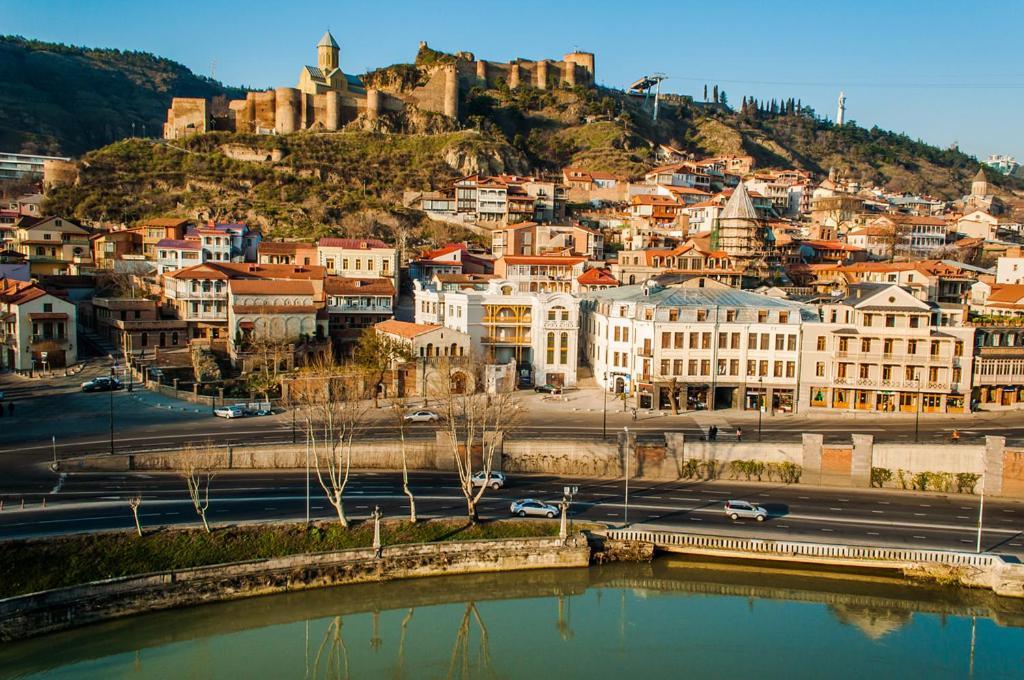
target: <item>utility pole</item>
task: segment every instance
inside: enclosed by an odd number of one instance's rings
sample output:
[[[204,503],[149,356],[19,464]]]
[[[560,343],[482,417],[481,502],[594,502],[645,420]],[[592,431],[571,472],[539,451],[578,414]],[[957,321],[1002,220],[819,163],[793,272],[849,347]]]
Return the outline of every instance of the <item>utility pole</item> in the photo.
[[[625,489],[624,500],[624,526],[628,526],[629,481],[630,470],[629,465],[629,460],[631,453],[628,426],[624,426],[625,437],[624,446]]]
[[[606,440],[607,432],[607,395],[608,391],[607,378],[607,372],[605,375],[603,390],[603,402],[602,425],[602,441]]]
[[[980,498],[978,520],[976,550],[977,554],[982,552],[981,546],[983,527],[983,523],[984,501],[985,497],[984,486],[982,486]]]
[[[115,450],[114,435],[114,385],[113,381],[116,377],[115,365],[111,365],[110,372],[111,383],[109,386],[109,392],[110,396],[109,401],[109,419],[110,441],[110,455],[114,455]]]

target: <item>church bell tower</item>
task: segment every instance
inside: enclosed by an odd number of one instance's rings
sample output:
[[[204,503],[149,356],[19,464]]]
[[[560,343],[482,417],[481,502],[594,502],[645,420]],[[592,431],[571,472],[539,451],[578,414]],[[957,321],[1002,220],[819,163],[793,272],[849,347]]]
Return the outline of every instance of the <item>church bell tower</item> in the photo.
[[[340,47],[328,30],[320,40],[317,45],[317,66],[327,74],[340,67],[340,61],[339,57]]]

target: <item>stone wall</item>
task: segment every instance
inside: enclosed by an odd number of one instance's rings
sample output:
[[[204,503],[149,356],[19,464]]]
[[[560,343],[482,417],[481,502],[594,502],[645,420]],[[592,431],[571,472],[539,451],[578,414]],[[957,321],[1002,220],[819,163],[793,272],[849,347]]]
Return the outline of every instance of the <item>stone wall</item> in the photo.
[[[800,484],[870,488],[873,468],[892,470],[893,478],[887,486],[898,487],[897,470],[906,478],[925,472],[954,477],[962,473],[980,476],[973,491],[1024,499],[1024,450],[1007,449],[1003,437],[987,437],[986,446],[943,444],[875,444],[871,435],[852,435],[852,444],[824,444],[822,435],[804,434],[801,442],[725,442],[687,441],[682,433],[667,432],[657,439],[619,432],[613,439],[532,439],[508,437],[495,448],[494,468],[513,473],[539,473],[581,478],[621,478],[628,468],[629,476],[655,480],[714,477],[734,478],[733,461],[757,462],[773,466],[774,478],[780,478],[783,467],[798,471]],[[218,449],[216,466],[231,469],[296,469],[305,468],[306,446],[286,444],[234,445]],[[179,450],[64,459],[59,465],[61,471],[102,470],[174,470],[181,462]],[[438,431],[432,439],[408,439],[406,445],[410,469],[452,471],[454,465],[447,433]],[[362,440],[353,445],[353,468],[398,470],[402,465],[399,440]],[[474,454],[478,466],[480,452]]]
[[[336,585],[441,575],[588,566],[590,553],[586,538],[575,535],[564,542],[557,538],[516,539],[435,543],[384,547],[379,558],[371,548],[302,555],[165,572],[136,577],[120,578],[0,600],[0,640],[9,641],[145,612],[259,595]]]

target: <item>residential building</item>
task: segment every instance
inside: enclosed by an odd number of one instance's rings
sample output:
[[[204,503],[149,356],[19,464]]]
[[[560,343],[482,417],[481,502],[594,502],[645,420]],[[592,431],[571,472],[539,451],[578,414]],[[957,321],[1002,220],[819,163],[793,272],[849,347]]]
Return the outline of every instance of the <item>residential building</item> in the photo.
[[[322,308],[325,270],[320,266],[264,265],[252,263],[231,263],[211,261],[166,273],[162,276],[164,308],[167,312],[177,318],[188,322],[189,338],[205,340],[229,340],[228,332],[236,329],[229,328],[229,282],[234,279],[259,280],[281,283],[289,281],[309,281],[314,292],[313,297]],[[308,320],[303,316],[300,320],[300,332],[308,333]],[[299,298],[308,297],[305,286]],[[251,320],[246,316],[240,320],[246,321]]]
[[[185,239],[198,240],[202,246],[202,261],[231,262],[257,262],[261,234],[257,231],[250,230],[247,225],[239,223],[210,223],[189,229]]]
[[[986,240],[996,240],[1000,224],[1000,219],[982,210],[973,210],[960,217],[956,223],[955,230],[961,236],[967,238],[980,238]]]
[[[494,273],[497,277],[513,282],[520,292],[576,292],[576,281],[586,268],[587,258],[571,256],[518,256],[506,255],[495,260]]]
[[[92,245],[92,253],[95,266],[99,269],[112,269],[117,261],[133,257],[141,257],[142,251],[142,237],[138,232],[130,230],[115,230],[94,233],[89,238]]]
[[[318,262],[317,244],[302,242],[292,242],[270,241],[261,240],[258,250],[258,263],[263,264],[282,264],[307,266],[314,265]]]
[[[620,283],[612,274],[610,270],[606,268],[593,268],[587,270],[577,278],[577,289],[580,294],[601,290],[608,288],[618,287]]]
[[[38,285],[29,282],[0,279],[0,367],[20,372],[29,372],[40,369],[62,368],[77,362],[77,311],[74,304],[49,292]]]
[[[324,268],[329,275],[351,278],[386,278],[391,280],[393,286],[397,289],[399,284],[399,258],[397,249],[389,246],[379,239],[359,239],[326,237],[320,239],[317,244],[319,266]]]
[[[327,320],[323,310],[323,281],[305,278],[281,279],[232,278],[227,281],[227,312],[226,327],[228,352],[233,364],[249,370],[265,360],[258,348],[265,341],[287,343],[290,349],[274,361],[284,361],[286,369],[293,367],[298,355],[309,355],[324,344],[327,332]]]
[[[946,246],[948,229],[945,218],[928,215],[887,214],[870,221],[868,225],[882,228],[888,231],[892,252],[890,256],[897,254],[909,254],[921,257],[933,256]]]
[[[491,251],[497,259],[505,255],[522,255],[526,256],[550,254],[565,255],[582,255],[596,259],[603,259],[604,249],[604,239],[601,232],[578,224],[566,225],[540,224],[536,222],[525,222],[491,230]]]
[[[804,324],[816,322],[817,316],[812,308],[793,302],[733,289],[668,288],[649,282],[589,293],[583,301],[581,322],[583,353],[599,385],[610,392],[627,394],[631,403],[638,408],[692,410],[715,408],[748,408],[790,412],[795,408],[799,373],[801,335]]]
[[[864,250],[870,259],[879,260],[890,259],[893,253],[892,234],[891,230],[882,226],[865,226],[852,229],[846,235],[847,244],[858,247]]]
[[[626,180],[610,173],[579,168],[565,167],[562,172],[563,182],[565,186],[571,189],[579,189],[585,191],[592,191],[598,189],[613,189]]]
[[[144,298],[128,298],[96,297],[81,305],[83,316],[87,317],[88,323],[99,336],[109,341],[124,353],[139,357],[154,356],[161,350],[183,349],[189,344],[188,325],[185,320],[162,318],[160,301]]]
[[[27,257],[33,276],[52,274],[77,274],[93,268],[94,264],[88,230],[73,222],[60,217],[37,218],[24,216],[16,220],[15,249]]]
[[[652,248],[641,250],[624,250],[619,252],[617,261],[610,265],[611,274],[619,281],[628,285],[641,283],[653,277],[663,274],[685,274],[695,277],[704,277],[725,283],[730,286],[740,288],[743,282],[743,275],[734,265],[728,254],[721,250],[711,250],[708,245],[709,238],[691,239],[685,243],[671,248]]]
[[[983,407],[1010,407],[1024,402],[1024,329],[1019,322],[1012,319],[995,317],[991,319],[976,319],[969,324],[975,328],[974,359],[972,401]],[[1024,298],[1024,286],[1012,286],[1020,290],[1016,294],[1018,299]],[[1019,304],[1018,310],[1024,311],[1024,304]]]
[[[967,413],[970,405],[974,329],[959,326],[936,325],[936,318],[942,313],[938,305],[915,297],[910,291],[893,284],[862,283],[850,285],[846,296],[831,299],[820,305],[821,324],[805,327],[802,350],[800,409],[894,412]]]
[[[659,225],[665,225],[676,221],[682,212],[684,204],[673,197],[655,194],[641,194],[632,196],[630,203],[630,216],[637,218],[646,218]]]
[[[493,260],[487,257],[471,254],[466,243],[454,243],[435,249],[422,252],[419,258],[409,263],[409,275],[412,280],[430,281],[436,274],[490,274],[493,270]]]
[[[996,267],[996,277],[995,282],[998,284],[1020,284],[1024,283],[1024,256],[1019,255],[1011,257],[1009,256],[998,257]]]
[[[197,239],[161,239],[156,245],[157,259],[156,257],[157,277],[161,276],[166,273],[205,262],[202,243]]]
[[[145,258],[149,260],[154,260],[158,259],[157,242],[166,239],[179,240],[184,239],[188,230],[192,225],[192,221],[184,218],[165,217],[161,218],[152,218],[143,221],[137,226],[129,230],[141,235],[142,243],[142,251]]]
[[[570,294],[561,292],[524,292],[513,281],[497,278],[489,282],[486,290],[464,289],[456,291],[439,290],[435,285],[414,282],[416,323],[441,325],[467,334],[471,338],[473,353],[489,364],[507,364],[514,360],[521,383],[571,386],[577,383],[579,319],[579,300]]]
[[[379,335],[389,337],[407,346],[410,353],[413,357],[424,359],[444,357],[461,357],[471,354],[471,340],[467,334],[438,324],[426,324],[406,322],[392,319],[375,323],[374,328]]]
[[[649,184],[691,188],[710,193],[711,187],[711,177],[705,170],[696,164],[684,163],[678,163],[655,168],[645,174],[645,181]]]
[[[393,316],[396,291],[390,279],[382,278],[372,278],[356,279],[333,276],[328,276],[324,283],[324,293],[328,323],[328,334],[334,343],[335,351],[342,356],[347,356],[363,331]]]
[[[44,172],[44,165],[47,160],[69,162],[71,158],[3,152],[0,155],[0,180],[9,180],[18,181],[42,179]]]

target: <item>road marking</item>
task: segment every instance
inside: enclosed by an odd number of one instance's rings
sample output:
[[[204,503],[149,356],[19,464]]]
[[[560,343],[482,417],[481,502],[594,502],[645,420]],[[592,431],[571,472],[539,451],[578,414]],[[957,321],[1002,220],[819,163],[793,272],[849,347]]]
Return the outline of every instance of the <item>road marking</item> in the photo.
[[[828,528],[821,528],[820,531],[825,532],[832,532],[835,530]]]
[[[838,507],[830,507],[829,510],[836,511],[842,511],[842,508]]]
[[[885,501],[884,501],[878,501],[878,503],[884,505],[888,505],[892,503]]]
[[[955,518],[960,519],[970,519],[970,517],[966,516],[958,516]]]
[[[779,528],[789,529],[789,525],[777,524],[776,526]]]
[[[690,517],[689,520],[692,521],[703,521],[703,519],[694,517]]]
[[[932,507],[931,505],[927,504],[919,504],[919,507],[929,508]]]
[[[760,493],[759,496],[764,497],[768,497],[771,495],[767,493]]]
[[[678,497],[670,497],[670,500],[682,501],[686,501],[695,502],[701,501],[705,500],[700,498]]]
[[[867,532],[867,535],[877,536],[881,535],[877,532]]]
[[[913,513],[914,516],[923,517],[928,515],[925,513]]]
[[[913,538],[918,539],[924,539],[928,538],[926,536],[914,535]]]
[[[802,496],[798,496],[798,499],[803,500],[810,500],[810,497]]]
[[[849,502],[849,499],[845,498],[837,498],[838,501],[843,502]]]
[[[872,513],[877,514],[884,514],[884,511],[880,510],[871,510]]]

